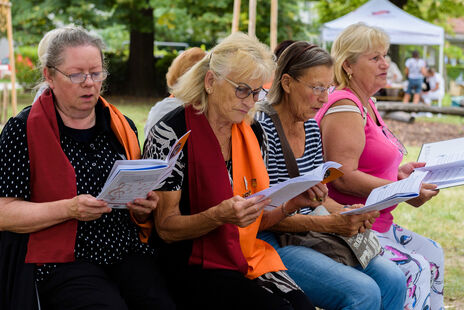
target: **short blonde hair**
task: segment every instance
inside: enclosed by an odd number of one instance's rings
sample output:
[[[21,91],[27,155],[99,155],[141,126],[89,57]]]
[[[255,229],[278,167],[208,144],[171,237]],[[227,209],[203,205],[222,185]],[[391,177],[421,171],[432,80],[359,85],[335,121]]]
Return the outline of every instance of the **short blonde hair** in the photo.
[[[196,47],[188,49],[180,54],[175,58],[170,66],[166,75],[167,86],[171,87],[177,82],[178,78],[186,72],[195,64],[203,58],[206,54],[206,52],[200,48]]]
[[[172,93],[174,96],[187,104],[192,104],[195,109],[202,113],[206,113],[208,106],[208,96],[205,90],[204,81],[206,74],[209,70],[215,72],[219,80],[232,72],[237,73],[237,78],[242,80],[245,79],[260,80],[266,82],[271,78],[275,65],[274,57],[269,48],[255,37],[252,37],[240,32],[235,32],[227,37],[220,43],[213,48],[210,53],[179,78],[177,83],[172,88]]]
[[[369,26],[361,22],[349,26],[341,33],[334,42],[331,53],[334,60],[334,70],[335,82],[339,90],[349,86],[349,80],[348,75],[343,68],[343,64],[347,61],[352,64],[356,63],[361,54],[372,50],[378,47],[385,49],[389,48],[390,42],[388,35],[381,29],[377,27]]]

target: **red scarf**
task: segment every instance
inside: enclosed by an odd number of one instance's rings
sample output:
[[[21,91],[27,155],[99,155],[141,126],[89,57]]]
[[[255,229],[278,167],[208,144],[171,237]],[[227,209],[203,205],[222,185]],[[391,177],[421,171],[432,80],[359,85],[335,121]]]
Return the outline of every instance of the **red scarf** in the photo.
[[[269,180],[265,166],[261,156],[258,142],[250,126],[243,122],[232,126],[232,146],[233,178],[234,190],[232,191],[229,179],[229,175],[222,155],[219,143],[206,117],[194,110],[193,106],[187,106],[185,110],[186,126],[191,132],[188,142],[188,169],[190,209],[192,215],[208,209],[235,195],[242,195],[247,191],[244,187],[244,177],[246,177],[250,186],[249,190],[253,193],[269,187]],[[243,229],[239,229],[235,224],[225,224],[205,235],[194,240],[189,263],[199,265],[206,269],[229,269],[239,271],[251,279],[268,272],[286,269],[276,251],[268,244],[256,238],[261,219],[261,215],[255,222]]]
[[[40,203],[72,198],[77,195],[75,172],[73,167],[61,148],[59,131],[52,92],[48,88],[32,106],[27,122],[27,136],[30,164],[30,171],[31,201]],[[74,261],[74,250],[77,228],[77,220],[70,220],[30,234],[25,263],[61,263]],[[111,127],[118,139],[125,148],[128,159],[135,159],[140,158],[140,150],[137,143],[137,138],[124,116],[113,106],[100,97],[103,102],[103,106],[109,108],[111,117]]]

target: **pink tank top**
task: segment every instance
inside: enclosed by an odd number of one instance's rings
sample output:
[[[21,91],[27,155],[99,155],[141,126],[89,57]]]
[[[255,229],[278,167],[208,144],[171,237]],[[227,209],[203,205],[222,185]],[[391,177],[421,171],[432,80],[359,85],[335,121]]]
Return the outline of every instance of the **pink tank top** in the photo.
[[[373,102],[368,100],[375,114],[380,125],[378,125],[371,118],[368,113],[364,112],[362,104],[358,98],[349,90],[339,90],[329,94],[328,101],[318,112],[315,118],[319,125],[323,116],[334,103],[343,99],[348,99],[354,102],[360,110],[363,117],[367,117],[365,128],[365,146],[358,163],[358,170],[373,176],[393,181],[397,181],[398,169],[403,157],[401,152],[398,148],[383,132],[387,129],[384,122],[378,112]],[[342,193],[338,191],[329,182],[328,186],[329,190],[329,196],[339,203],[344,204],[348,204],[365,203],[367,197],[358,197]],[[380,232],[385,232],[389,229],[393,222],[393,217],[391,212],[396,206],[396,205],[380,211],[380,216],[373,225],[373,229]]]

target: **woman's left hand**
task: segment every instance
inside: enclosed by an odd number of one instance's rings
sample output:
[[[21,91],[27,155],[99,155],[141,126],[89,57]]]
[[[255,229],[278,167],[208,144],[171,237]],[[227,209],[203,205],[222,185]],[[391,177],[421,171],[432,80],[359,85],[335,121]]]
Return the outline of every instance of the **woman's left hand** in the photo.
[[[410,162],[403,165],[398,168],[398,180],[401,180],[406,178],[410,176],[410,175],[414,170],[415,168],[424,167],[426,163],[422,162]]]
[[[136,199],[132,202],[126,204],[129,210],[137,221],[139,223],[144,223],[152,216],[153,212],[156,208],[159,200],[159,196],[154,191],[150,191],[147,195],[146,199]]]
[[[324,203],[327,197],[328,193],[328,189],[326,185],[321,183],[319,183],[297,196],[292,199],[286,204],[290,207],[286,207],[292,210],[285,210],[290,213],[298,210],[303,207],[316,207]]]
[[[437,189],[437,185],[433,184],[423,183],[421,187],[419,196],[415,198],[408,200],[407,203],[415,207],[419,207],[439,193],[439,190]]]

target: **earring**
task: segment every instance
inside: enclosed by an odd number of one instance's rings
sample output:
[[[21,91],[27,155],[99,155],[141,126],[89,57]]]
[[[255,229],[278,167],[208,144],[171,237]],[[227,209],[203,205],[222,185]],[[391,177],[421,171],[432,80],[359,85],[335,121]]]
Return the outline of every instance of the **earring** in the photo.
[[[348,79],[351,80],[352,76],[352,74],[350,72],[348,75]]]
[[[207,88],[206,91],[208,94],[211,94],[212,90],[211,88]]]

